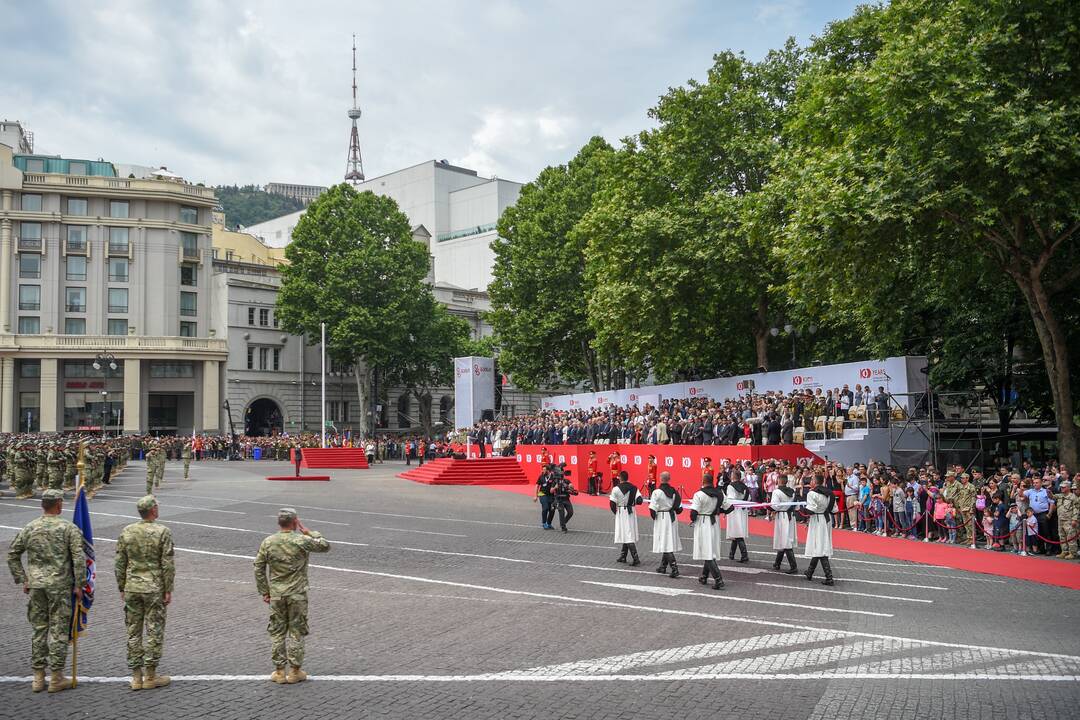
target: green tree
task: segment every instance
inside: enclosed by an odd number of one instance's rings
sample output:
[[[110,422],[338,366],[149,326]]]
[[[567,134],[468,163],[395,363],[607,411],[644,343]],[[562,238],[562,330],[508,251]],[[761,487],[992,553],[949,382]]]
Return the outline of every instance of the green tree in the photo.
[[[303,201],[281,195],[267,192],[255,185],[237,186],[218,186],[213,189],[224,213],[227,227],[234,230],[242,226],[249,226],[304,209]]]
[[[1039,343],[1059,429],[1059,458],[1075,468],[1078,436],[1070,362],[1068,314],[1075,304],[1080,255],[1076,233],[1080,225],[1080,62],[1080,5],[1066,0],[898,0],[886,6],[860,8],[851,19],[833,24],[813,48],[813,63],[801,82],[796,113],[787,130],[795,148],[785,160],[783,195],[793,198],[794,208],[782,252],[796,287],[827,296],[855,292],[861,283],[891,284],[906,267],[945,268],[966,257],[983,259],[1021,294]],[[875,312],[895,316],[895,307],[878,305]]]
[[[496,258],[489,290],[493,308],[489,315],[499,343],[501,369],[512,374],[517,385],[528,390],[587,380],[594,390],[609,389],[618,384],[621,366],[612,355],[598,354],[593,346],[594,335],[585,317],[590,287],[584,276],[584,240],[575,230],[582,216],[591,208],[594,196],[614,154],[612,148],[601,138],[593,137],[568,164],[545,168],[536,179],[523,187],[517,203],[504,211],[498,223],[499,237],[492,245]]]
[[[411,375],[399,365],[415,351],[412,338],[424,330],[424,315],[431,312],[431,291],[425,280],[430,265],[426,247],[413,240],[408,220],[392,199],[341,184],[333,187],[312,203],[295,228],[285,255],[290,263],[283,269],[283,283],[278,298],[278,314],[285,331],[305,335],[312,344],[320,338],[320,323],[326,323],[328,354],[336,360],[353,365],[361,414],[360,432],[367,435],[370,427],[371,372],[376,367],[390,375]]]

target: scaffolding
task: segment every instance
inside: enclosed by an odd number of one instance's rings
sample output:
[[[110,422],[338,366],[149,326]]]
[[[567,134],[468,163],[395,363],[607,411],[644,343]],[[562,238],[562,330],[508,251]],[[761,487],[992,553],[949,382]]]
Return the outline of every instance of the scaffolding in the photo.
[[[961,455],[966,471],[983,462],[985,455],[985,439],[982,408],[983,394],[975,391],[936,392],[929,388],[922,392],[889,394],[890,404],[888,423],[890,434],[890,456],[908,467],[926,464],[939,467],[943,457],[958,459]],[[959,409],[955,417],[948,416],[942,408]],[[948,430],[952,436],[947,444],[943,442],[942,433]],[[974,440],[973,449],[962,448],[961,443]]]

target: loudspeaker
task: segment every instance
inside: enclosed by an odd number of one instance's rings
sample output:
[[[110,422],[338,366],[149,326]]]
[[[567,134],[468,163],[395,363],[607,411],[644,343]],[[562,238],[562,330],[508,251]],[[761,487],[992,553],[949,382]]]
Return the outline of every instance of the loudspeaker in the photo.
[[[483,409],[481,419],[483,421],[494,421],[495,417],[495,413],[493,409]]]

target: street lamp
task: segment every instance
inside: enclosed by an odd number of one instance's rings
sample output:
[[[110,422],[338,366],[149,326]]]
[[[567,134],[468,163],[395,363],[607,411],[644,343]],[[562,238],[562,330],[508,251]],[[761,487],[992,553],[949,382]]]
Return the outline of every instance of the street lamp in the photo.
[[[107,401],[108,393],[107,387],[108,383],[108,379],[112,377],[112,373],[118,370],[118,364],[114,355],[110,353],[98,353],[93,361],[92,366],[95,371],[104,371],[103,375],[105,379],[106,389],[101,390],[102,402],[102,421],[101,426],[102,436],[107,435],[106,426],[106,413],[111,413],[111,403]]]
[[[796,338],[802,335],[804,332],[809,335],[815,335],[818,329],[817,325],[811,324],[804,330],[789,323],[784,325],[782,329],[777,327],[771,327],[770,332],[771,336],[776,337],[782,333],[791,338],[792,351],[791,358],[791,365],[792,369],[798,367],[796,356]]]

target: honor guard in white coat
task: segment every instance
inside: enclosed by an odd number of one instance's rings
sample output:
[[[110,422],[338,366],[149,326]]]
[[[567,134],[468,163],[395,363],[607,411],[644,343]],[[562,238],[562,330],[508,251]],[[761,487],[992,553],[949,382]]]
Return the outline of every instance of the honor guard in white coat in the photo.
[[[807,580],[812,580],[816,567],[820,561],[825,575],[824,585],[833,585],[834,581],[829,558],[833,555],[831,521],[835,506],[835,495],[821,484],[821,479],[815,476],[811,479],[810,490],[807,495],[806,509],[810,514],[806,541],[803,556],[811,559],[806,575]]]
[[[679,574],[675,553],[682,550],[676,516],[682,512],[680,495],[670,484],[670,473],[665,471],[660,474],[661,485],[651,494],[649,505],[650,514],[654,521],[652,551],[661,554],[661,565],[655,570],[659,573],[666,573],[670,565],[670,578],[677,578]]]
[[[773,566],[774,570],[780,570],[782,560],[786,557],[789,566],[786,574],[793,574],[797,572],[797,567],[794,550],[797,545],[797,537],[794,505],[789,504],[794,501],[794,490],[787,485],[788,480],[786,475],[780,475],[778,479],[778,485],[773,491],[771,498],[771,508],[775,513],[773,520],[773,548],[776,552],[776,556]]]
[[[745,540],[748,532],[748,517],[747,510],[740,508],[734,501],[748,501],[750,494],[749,488],[742,481],[741,477],[725,487],[723,510],[728,514],[726,533],[726,538],[730,540],[729,559],[735,560],[736,548],[740,550],[741,556],[738,562],[745,563],[749,561],[747,548]]]
[[[702,481],[702,488],[694,494],[691,503],[690,516],[694,531],[693,544],[693,559],[703,561],[703,567],[699,582],[704,585],[708,583],[710,574],[715,578],[714,589],[725,587],[716,560],[721,555],[720,541],[720,529],[716,521],[716,516],[721,510],[722,500],[720,494],[713,486],[713,479],[711,473],[707,473]]]
[[[639,495],[637,487],[629,482],[627,471],[620,471],[618,478],[619,482],[613,487],[609,496],[609,505],[614,516],[614,543],[621,546],[620,554],[616,562],[626,563],[628,552],[632,559],[631,566],[641,565],[636,546],[638,538],[637,516],[635,510],[636,506],[643,503],[643,498]]]

